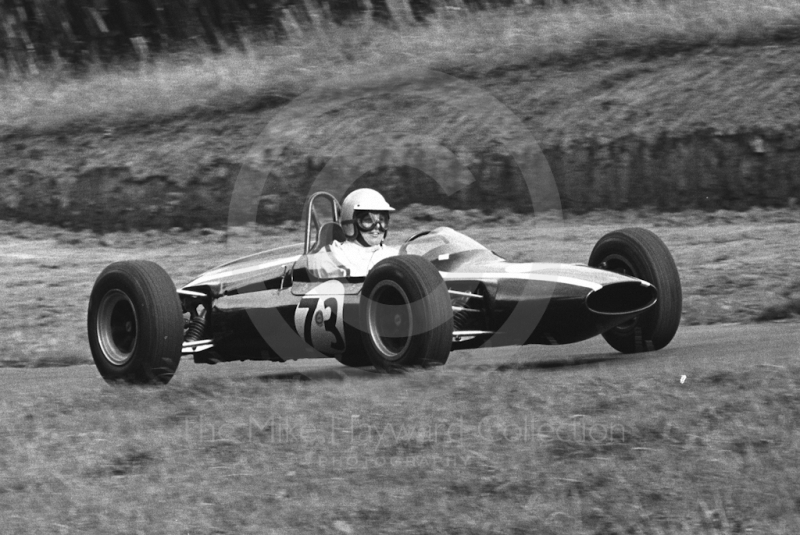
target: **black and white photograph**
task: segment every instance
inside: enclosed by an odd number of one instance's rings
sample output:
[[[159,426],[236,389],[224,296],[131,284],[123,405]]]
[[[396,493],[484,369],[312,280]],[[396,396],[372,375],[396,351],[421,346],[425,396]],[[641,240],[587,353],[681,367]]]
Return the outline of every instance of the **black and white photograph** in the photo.
[[[221,534],[706,535],[800,534],[800,0],[0,0],[0,508],[0,534]]]

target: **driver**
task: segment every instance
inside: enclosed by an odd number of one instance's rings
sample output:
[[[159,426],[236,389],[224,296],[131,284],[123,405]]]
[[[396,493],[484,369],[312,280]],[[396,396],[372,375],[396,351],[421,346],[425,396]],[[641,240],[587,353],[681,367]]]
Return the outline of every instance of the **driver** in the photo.
[[[394,210],[379,192],[368,188],[356,189],[346,196],[342,203],[341,222],[344,233],[347,238],[344,242],[334,241],[329,248],[329,252],[316,255],[320,257],[314,263],[319,274],[330,276],[365,277],[370,269],[381,260],[398,254],[398,249],[383,245],[388,231],[389,213]]]

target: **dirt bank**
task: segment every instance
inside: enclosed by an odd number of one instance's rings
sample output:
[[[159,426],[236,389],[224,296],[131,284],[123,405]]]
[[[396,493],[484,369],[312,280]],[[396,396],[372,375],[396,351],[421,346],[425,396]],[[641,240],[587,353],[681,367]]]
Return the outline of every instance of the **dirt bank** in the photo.
[[[489,71],[465,70],[450,73],[503,104],[530,132],[548,158],[564,209],[577,212],[600,208],[632,208],[651,205],[667,210],[781,206],[800,196],[800,111],[800,64],[795,62],[800,46],[777,46],[707,49],[653,58],[615,58],[548,66],[515,65]],[[267,95],[257,101],[229,102],[154,121],[118,121],[111,117],[89,124],[73,124],[53,130],[6,130],[0,144],[0,217],[106,231],[130,228],[225,227],[231,192],[239,171],[263,131],[297,95]],[[512,124],[489,130],[462,108],[470,103],[455,96],[445,106],[422,89],[411,99],[385,88],[322,118],[308,145],[259,147],[272,166],[259,207],[259,221],[276,222],[296,218],[303,198],[317,172],[352,139],[361,147],[356,159],[384,150],[390,135],[425,137],[462,157],[475,182],[450,198],[432,180],[414,169],[388,166],[369,172],[364,183],[378,183],[402,206],[420,200],[461,208],[530,210],[530,197],[521,194],[521,175],[503,144]]]

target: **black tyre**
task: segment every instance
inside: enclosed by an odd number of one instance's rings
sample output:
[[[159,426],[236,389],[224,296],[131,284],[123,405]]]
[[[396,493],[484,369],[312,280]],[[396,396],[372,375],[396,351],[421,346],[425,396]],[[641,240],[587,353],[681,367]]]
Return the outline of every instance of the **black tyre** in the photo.
[[[629,228],[612,232],[602,237],[595,246],[590,256],[589,266],[608,270],[642,279],[654,285],[658,293],[658,299],[655,305],[639,316],[602,334],[612,347],[623,353],[630,353],[657,350],[666,346],[673,338],[678,328],[682,310],[682,292],[679,274],[673,258],[663,241],[651,231],[640,228]]]
[[[447,289],[439,272],[430,262],[419,256],[403,255],[384,259],[371,270],[363,285],[360,306],[360,321],[364,350],[375,367],[381,370],[394,371],[409,367],[443,365],[448,358],[452,344],[453,320],[451,303]]]
[[[172,378],[180,362],[184,331],[184,322],[182,309],[174,284],[166,272],[157,264],[147,261],[127,261],[110,264],[97,278],[91,294],[88,312],[88,334],[92,355],[101,376],[110,382],[120,381],[137,384],[166,383]]]

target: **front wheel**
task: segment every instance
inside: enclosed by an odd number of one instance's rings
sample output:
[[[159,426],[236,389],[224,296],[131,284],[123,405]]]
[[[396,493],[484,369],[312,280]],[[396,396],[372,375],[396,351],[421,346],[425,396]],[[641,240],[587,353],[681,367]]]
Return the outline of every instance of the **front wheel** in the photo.
[[[612,347],[623,353],[630,353],[657,350],[666,346],[673,338],[678,328],[682,310],[682,294],[680,278],[675,262],[667,247],[659,237],[651,231],[640,228],[629,228],[612,232],[602,237],[595,246],[590,256],[589,266],[608,270],[645,280],[655,286],[658,296],[656,303],[644,313],[604,333],[603,336]]]
[[[184,330],[183,312],[173,282],[164,270],[155,263],[147,261],[126,261],[110,264],[99,276],[94,285],[90,298],[88,313],[88,335],[93,359],[102,377],[110,382],[120,381],[134,384],[167,383],[173,376],[180,361]]]
[[[393,371],[409,367],[443,365],[448,358],[452,344],[453,322],[452,309],[447,288],[439,272],[430,262],[419,256],[403,255],[384,259],[371,270],[364,283],[360,302],[360,320],[364,350],[374,366],[380,370]]]

